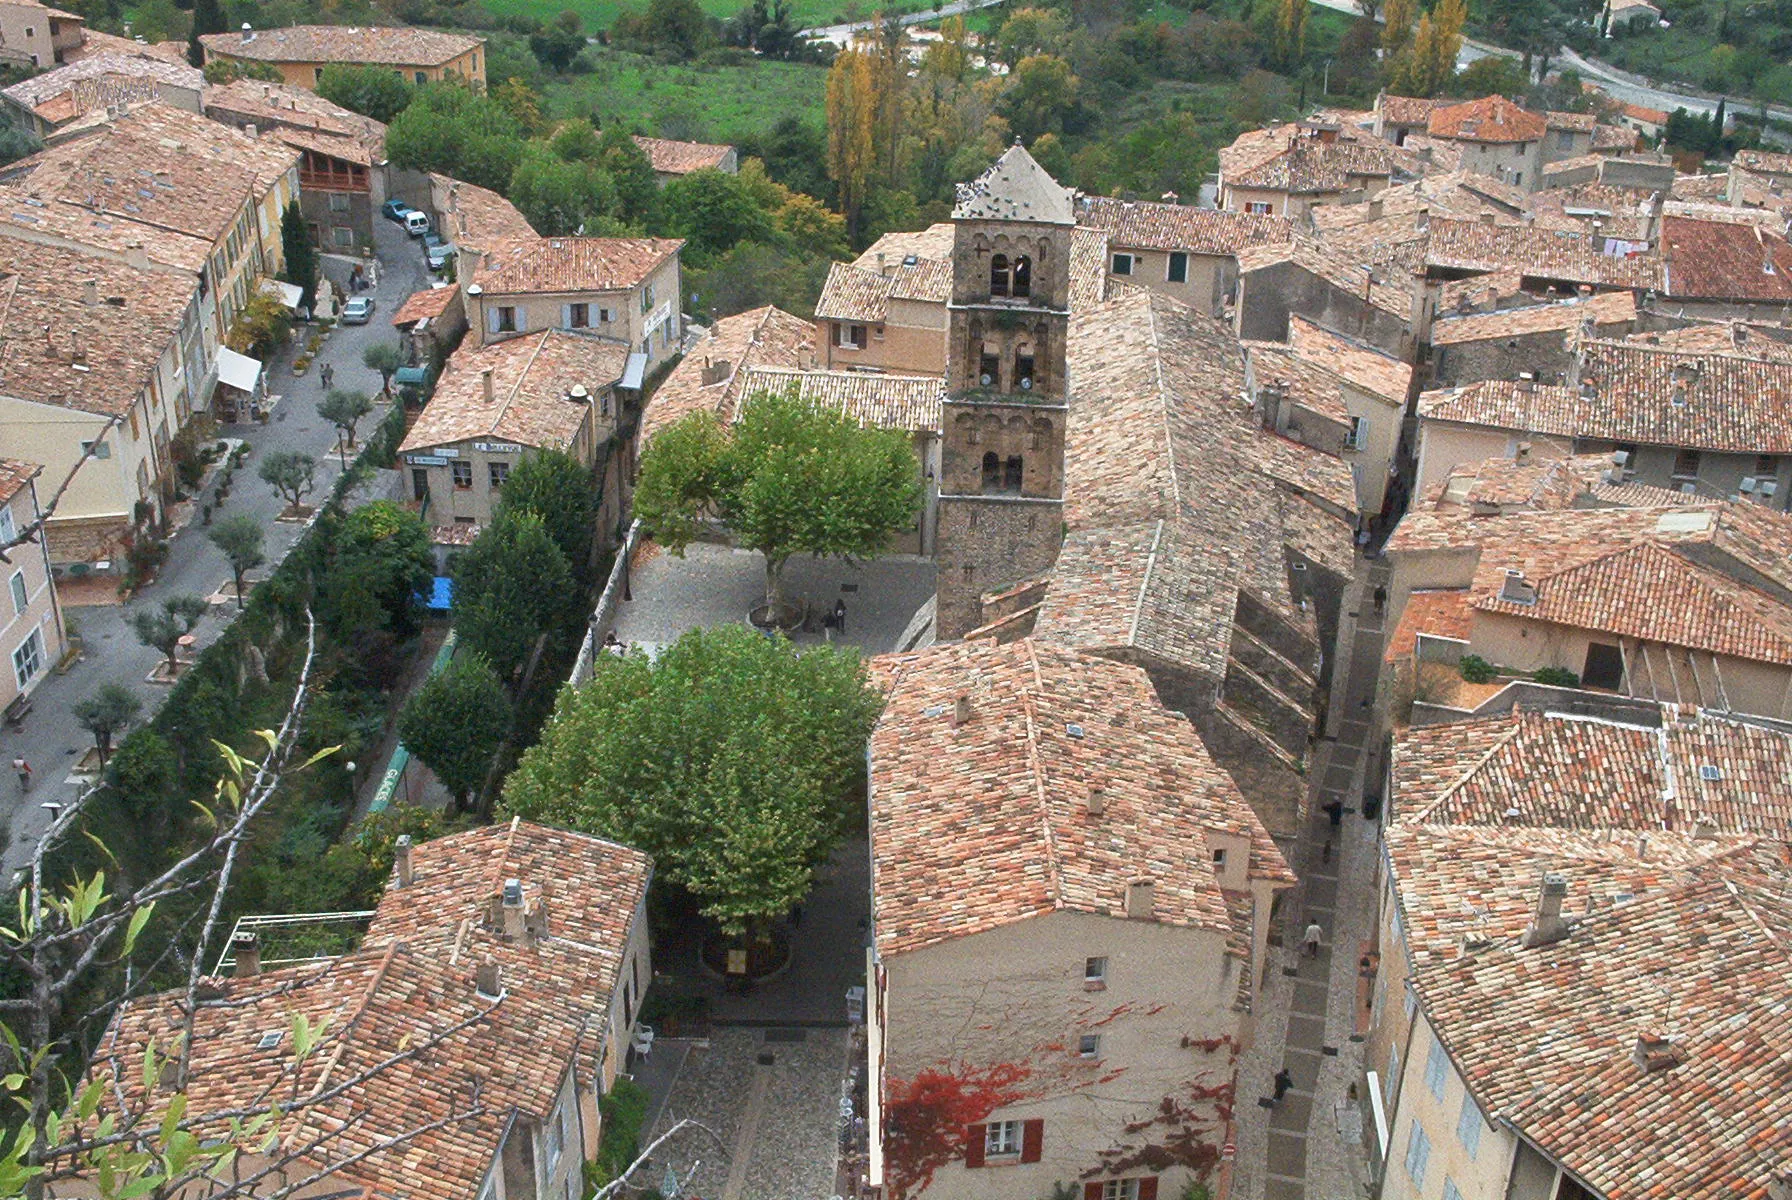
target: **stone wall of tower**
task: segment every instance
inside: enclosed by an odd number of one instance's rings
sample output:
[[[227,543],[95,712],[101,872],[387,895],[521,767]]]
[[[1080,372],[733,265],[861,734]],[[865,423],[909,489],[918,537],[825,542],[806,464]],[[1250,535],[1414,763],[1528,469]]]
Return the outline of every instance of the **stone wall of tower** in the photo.
[[[1040,221],[978,219],[956,221],[948,337],[947,395],[943,404],[939,496],[936,531],[936,633],[940,640],[953,640],[983,623],[981,596],[1045,574],[1054,565],[1063,535],[1064,436],[1068,411],[1067,353],[1070,226]]]

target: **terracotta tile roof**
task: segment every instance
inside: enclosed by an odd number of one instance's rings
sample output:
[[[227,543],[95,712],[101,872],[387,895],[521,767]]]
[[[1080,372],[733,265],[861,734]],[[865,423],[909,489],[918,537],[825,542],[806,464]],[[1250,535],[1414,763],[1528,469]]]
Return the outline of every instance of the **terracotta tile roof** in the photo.
[[[1792,154],[1778,153],[1749,148],[1738,150],[1733,157],[1732,161],[1734,165],[1743,169],[1764,174],[1792,176]]]
[[[0,186],[0,231],[17,230],[23,237],[89,253],[98,250],[129,260],[140,251],[146,261],[174,267],[196,274],[204,269],[214,247],[211,238],[138,221],[120,219],[120,214],[92,211],[75,199],[43,199],[31,194],[29,177],[18,186]]]
[[[1202,255],[1235,256],[1241,248],[1288,241],[1294,223],[1285,218],[1199,208],[1178,204],[1123,200],[1098,196],[1078,196],[1077,213],[1079,224],[1106,232],[1109,244],[1122,249],[1180,250]]]
[[[1214,872],[1209,839],[1214,833],[1246,838],[1251,846],[1249,876],[1281,885],[1295,881],[1280,853],[1225,771],[1216,765],[1185,718],[1163,709],[1142,669],[1028,639],[1004,645],[983,639],[942,644],[910,655],[888,656],[878,666],[890,697],[869,744],[874,933],[881,954],[894,955],[1063,909],[1124,917],[1129,883],[1152,881],[1154,922],[1234,934],[1237,928]],[[1104,812],[1088,813],[1090,789],[1101,788]],[[968,699],[969,718],[957,722],[955,701]]]
[[[1518,337],[1555,331],[1570,332],[1578,330],[1584,321],[1590,320],[1601,327],[1634,322],[1637,312],[1634,294],[1628,291],[1617,291],[1549,304],[1536,304],[1497,312],[1439,315],[1433,323],[1431,341],[1435,347]]]
[[[1458,171],[1432,171],[1412,182],[1393,184],[1377,193],[1372,199],[1360,203],[1323,205],[1310,210],[1311,224],[1325,236],[1337,229],[1401,217],[1413,223],[1388,227],[1390,243],[1422,241],[1424,231],[1415,221],[1420,213],[1474,220],[1490,213],[1501,219],[1515,219],[1533,205],[1533,195],[1484,175]],[[1423,260],[1422,248],[1402,255],[1388,255],[1415,265]]]
[[[1398,621],[1389,636],[1383,660],[1390,663],[1412,656],[1416,652],[1416,637],[1422,633],[1430,636],[1468,641],[1472,627],[1472,614],[1467,603],[1468,593],[1466,589],[1415,590],[1408,596]]]
[[[1427,121],[1427,133],[1432,137],[1500,144],[1540,141],[1549,127],[1546,118],[1522,108],[1501,96],[1493,95],[1478,100],[1434,108]]]
[[[1554,230],[1480,223],[1439,218],[1431,220],[1425,261],[1430,268],[1457,270],[1518,270],[1531,278],[1637,289],[1656,288],[1663,274],[1660,259],[1640,244],[1569,230]]]
[[[1312,622],[1291,596],[1285,564],[1290,544],[1327,564],[1350,558],[1350,528],[1334,513],[1355,511],[1354,483],[1343,461],[1264,431],[1240,401],[1244,369],[1238,344],[1220,324],[1165,296],[1144,293],[1119,298],[1072,319],[1068,359],[1077,388],[1066,438],[1066,520],[1069,531],[1035,625],[1038,637],[1085,648],[1137,647],[1217,677],[1230,651],[1232,617],[1242,590],[1300,626]]]
[[[1579,387],[1489,381],[1422,394],[1417,408],[1421,419],[1494,426],[1536,433],[1593,438],[1734,453],[1792,453],[1792,427],[1785,419],[1792,406],[1792,363],[1731,353],[1690,354],[1635,342],[1587,339],[1580,342]]]
[[[1079,226],[1072,230],[1069,260],[1069,305],[1071,313],[1080,312],[1103,302],[1109,296],[1108,263],[1109,239],[1103,231]],[[950,284],[948,268],[948,289]]]
[[[1245,274],[1287,264],[1329,284],[1348,295],[1361,299],[1373,307],[1401,319],[1410,319],[1412,312],[1411,278],[1396,269],[1377,268],[1309,237],[1298,234],[1293,242],[1245,249],[1238,256],[1240,273]]]
[[[41,465],[16,459],[0,457],[0,505],[8,504],[19,491],[42,471]]]
[[[484,39],[460,33],[409,27],[302,25],[253,32],[246,41],[240,31],[201,35],[206,54],[273,63],[354,63],[395,66],[437,67],[484,45]]]
[[[951,256],[953,226],[943,222],[923,231],[886,234],[850,264],[832,263],[816,311],[817,318],[881,323],[887,320],[891,300],[944,304],[950,299],[952,280]]]
[[[1655,834],[1640,842],[1551,834],[1534,841],[1495,834],[1480,842],[1460,829],[1426,828],[1390,834],[1389,861],[1402,917],[1423,949],[1412,954],[1412,984],[1428,1018],[1488,1119],[1511,1126],[1601,1196],[1713,1200],[1764,1195],[1785,1167],[1784,1133],[1792,1119],[1792,1028],[1782,998],[1792,931],[1792,876],[1781,848],[1764,839],[1695,839]],[[1526,948],[1523,933],[1545,870],[1566,876],[1569,929],[1561,941]],[[1661,1063],[1651,1071],[1637,1058],[1640,1038],[1660,1039]],[[1638,1155],[1642,1145],[1672,1146],[1669,1155]]]
[[[1598,118],[1591,113],[1552,111],[1546,111],[1545,116],[1547,129],[1584,133],[1593,133]]]
[[[568,237],[535,237],[488,240],[482,247],[482,258],[468,283],[476,283],[489,294],[620,291],[634,289],[647,279],[660,265],[683,249],[684,239]]]
[[[1490,586],[1473,601],[1477,609],[1516,618],[1634,638],[1755,661],[1792,665],[1792,607],[1783,600],[1739,583],[1664,546],[1648,541],[1622,546],[1546,574],[1525,577],[1535,590],[1534,603],[1520,603],[1504,599],[1497,587]],[[1477,592],[1489,565],[1484,555],[1483,570],[1477,572]]]
[[[1424,125],[1428,123],[1431,113],[1447,103],[1438,99],[1407,97],[1384,93],[1377,98],[1377,109],[1388,123],[1400,125]]]
[[[464,1200],[478,1193],[516,1116],[543,1122],[554,1107],[567,1072],[575,1067],[587,1081],[599,1064],[599,1047],[632,923],[643,902],[651,866],[644,855],[602,840],[514,823],[457,835],[416,847],[417,877],[411,888],[391,887],[360,948],[333,960],[217,982],[218,999],[198,1011],[190,1093],[193,1113],[253,1107],[278,1083],[302,1099],[285,1105],[277,1132],[294,1150],[324,1143],[303,1157],[320,1169],[349,1160],[322,1183],[404,1200]],[[143,1051],[152,1038],[163,1048],[180,1034],[179,994],[169,993],[123,1004],[94,1058],[93,1070],[114,1074],[127,1099],[141,1096]],[[487,902],[507,877],[520,879],[530,908],[548,897],[548,937],[505,942],[486,927]],[[325,1033],[294,1077],[290,1028],[299,1013]],[[488,953],[499,962],[504,995],[496,1001],[476,995],[474,965]],[[353,1162],[381,1140],[435,1123],[439,1127]],[[362,1075],[365,1081],[332,1098],[309,1100]],[[427,1046],[427,1052],[391,1064],[406,1047]]]
[[[1792,299],[1792,246],[1785,238],[1756,227],[1664,216],[1662,292],[1672,298],[1754,300],[1782,303]]]
[[[882,235],[854,260],[853,265],[868,270],[878,270],[880,254],[885,264],[902,262],[911,255],[919,260],[935,260],[949,263],[953,253],[955,226],[950,222],[937,222],[922,231],[893,231]]]
[[[1443,282],[1439,290],[1437,310],[1440,316],[1484,307],[1493,308],[1535,304],[1539,300],[1523,291],[1523,275],[1518,269],[1506,269],[1460,279]]]
[[[1243,343],[1253,395],[1267,387],[1285,389],[1288,396],[1302,407],[1343,424],[1348,424],[1351,416],[1338,375],[1320,363],[1298,354],[1289,345],[1273,342],[1247,341]]]
[[[24,108],[35,110],[61,97],[70,101],[67,111],[60,115],[58,121],[112,104],[131,103],[159,98],[162,87],[199,94],[205,86],[202,73],[192,67],[136,55],[107,54],[87,57],[72,63],[67,63],[13,85],[0,92]]]
[[[124,55],[152,58],[182,66],[190,66],[186,58],[185,41],[152,43],[114,35],[89,27],[83,29],[81,43],[62,52],[64,64],[100,55]]]
[[[507,199],[493,191],[437,173],[431,173],[431,202],[440,218],[441,234],[458,247],[482,249],[503,239],[528,239],[538,236],[520,211]]]
[[[208,116],[223,113],[239,121],[254,123],[259,131],[293,144],[367,166],[385,161],[384,145],[385,125],[335,104],[301,87],[242,79],[228,84],[206,86],[203,103]]]
[[[1559,181],[1563,177],[1589,170],[1596,171],[1604,156],[1589,152],[1589,153],[1555,161],[1544,165],[1541,169],[1541,178],[1546,189],[1554,189],[1562,186]]]
[[[1783,327],[1731,320],[1692,324],[1679,329],[1631,334],[1625,340],[1632,343],[1655,346],[1685,354],[1737,354],[1783,362],[1792,362],[1792,341]]]
[[[458,290],[452,285],[427,287],[411,294],[390,319],[393,326],[409,325],[426,318],[439,317],[452,302]]]
[[[108,259],[0,235],[0,395],[107,416],[125,413],[149,383],[165,350],[178,336],[182,319],[196,295],[193,280],[176,273],[135,269]],[[86,286],[93,282],[92,303]]]
[[[82,137],[57,144],[4,168],[4,177],[17,193],[48,203],[57,202],[103,212],[113,220],[192,235],[213,243],[228,232],[251,194],[257,200],[283,176],[297,167],[297,152],[272,140],[253,138],[201,116],[163,103],[144,104]]]
[[[1412,728],[1395,738],[1390,764],[1397,822],[1574,829],[1689,830],[1698,819],[1725,833],[1783,838],[1792,830],[1792,735],[1763,725],[1672,705],[1664,707],[1660,727],[1534,711],[1521,711],[1441,725]]]
[[[1408,152],[1384,142],[1342,139],[1328,143],[1310,137],[1294,136],[1286,148],[1269,158],[1223,175],[1226,186],[1282,191],[1298,195],[1343,193],[1367,180],[1407,177],[1420,173],[1417,159]]]
[[[704,169],[719,169],[734,149],[731,145],[681,141],[635,135],[633,140],[646,154],[652,168],[656,173],[681,175]]]
[[[1664,111],[1649,108],[1628,102],[1619,102],[1619,110],[1623,116],[1636,120],[1657,124],[1665,124],[1670,114]]]
[[[1726,195],[1729,183],[1729,175],[1720,173],[1708,175],[1692,174],[1677,175],[1670,192],[1671,196],[1676,199],[1699,200],[1722,200]]]
[[[1288,343],[1295,354],[1311,363],[1319,364],[1364,392],[1400,407],[1404,407],[1412,377],[1412,367],[1388,353],[1338,333],[1297,314],[1291,315]]]
[[[816,305],[816,317],[820,320],[842,320],[881,324],[887,320],[889,300],[893,282],[890,276],[844,263],[830,263],[829,272]]]
[[[752,397],[763,392],[783,393],[790,390],[811,403],[839,409],[864,426],[937,434],[940,428],[943,382],[937,377],[842,371],[803,371],[780,367],[751,365],[744,368],[735,386],[739,398],[737,415],[749,405]]]
[[[1638,141],[1638,134],[1633,130],[1626,127],[1601,123],[1594,128],[1591,145],[1595,152],[1618,151],[1626,151],[1636,148]],[[1665,116],[1658,119],[1665,124]]]
[[[770,305],[716,320],[646,401],[640,424],[639,444],[645,448],[655,433],[695,411],[708,411],[727,424],[735,420],[745,378],[743,370],[755,367],[798,369],[808,364],[815,334],[814,325]],[[718,371],[712,382],[704,383],[706,365]]]
[[[1600,455],[1563,459],[1532,459],[1492,458],[1451,471],[1439,502],[1465,505],[1479,512],[1491,506],[1502,511],[1517,509],[1548,511],[1571,507],[1576,499],[1586,494],[1610,464],[1610,456]]]
[[[400,451],[416,451],[479,437],[512,441],[531,448],[567,448],[590,417],[590,405],[621,378],[630,347],[621,341],[563,330],[547,330],[484,346],[463,345],[447,362],[432,397],[405,438]],[[568,393],[576,385],[585,386],[589,398],[583,403],[569,402]],[[489,402],[484,395],[483,371],[491,370],[494,398]]]

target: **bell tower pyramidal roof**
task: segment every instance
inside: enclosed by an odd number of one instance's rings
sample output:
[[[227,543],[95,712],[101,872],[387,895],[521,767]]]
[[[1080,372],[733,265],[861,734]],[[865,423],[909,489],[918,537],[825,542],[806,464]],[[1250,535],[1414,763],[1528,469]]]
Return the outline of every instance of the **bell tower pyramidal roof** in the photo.
[[[1017,139],[982,175],[972,182],[958,185],[952,219],[959,220],[1033,221],[1074,226],[1075,220],[1071,193],[1042,168]]]

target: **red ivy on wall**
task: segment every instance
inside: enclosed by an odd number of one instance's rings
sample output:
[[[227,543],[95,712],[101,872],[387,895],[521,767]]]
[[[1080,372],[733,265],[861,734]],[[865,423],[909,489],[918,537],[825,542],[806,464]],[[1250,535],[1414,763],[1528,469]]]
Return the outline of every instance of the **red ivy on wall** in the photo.
[[[885,1133],[889,1193],[893,1200],[899,1200],[928,1186],[938,1168],[964,1157],[966,1126],[980,1122],[995,1110],[1025,1097],[1021,1086],[1032,1072],[1024,1064],[996,1064],[985,1067],[960,1067],[955,1073],[933,1070],[920,1071],[911,1081],[891,1080],[886,1084]]]

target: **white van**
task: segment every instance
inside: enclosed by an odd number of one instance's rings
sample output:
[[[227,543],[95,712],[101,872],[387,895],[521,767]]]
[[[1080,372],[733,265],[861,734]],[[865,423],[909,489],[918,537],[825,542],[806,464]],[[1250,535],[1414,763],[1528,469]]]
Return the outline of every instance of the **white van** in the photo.
[[[431,229],[432,225],[428,215],[420,211],[412,210],[405,215],[404,224],[408,234],[413,237],[420,237]]]

